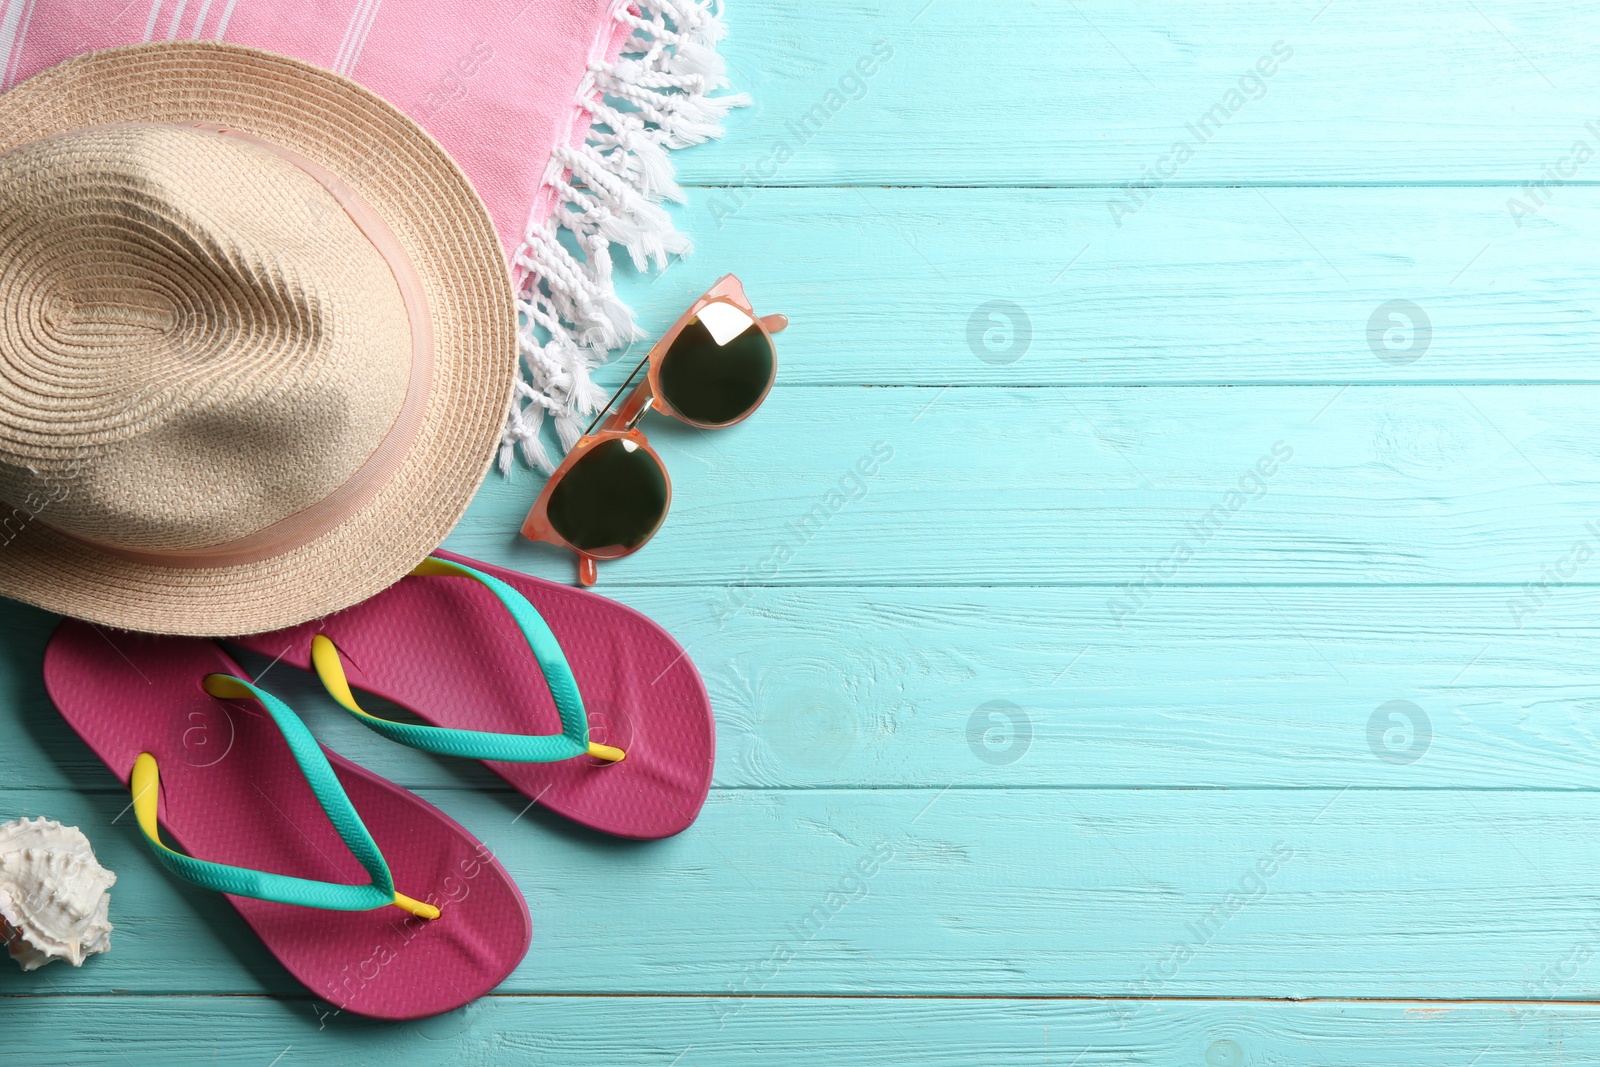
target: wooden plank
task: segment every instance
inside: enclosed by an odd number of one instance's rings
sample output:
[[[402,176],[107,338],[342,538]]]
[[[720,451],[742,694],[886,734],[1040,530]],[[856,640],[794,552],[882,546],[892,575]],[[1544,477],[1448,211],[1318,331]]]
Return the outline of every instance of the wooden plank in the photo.
[[[1541,601],[1508,587],[1170,589],[1119,628],[1107,608],[1108,590],[1092,588],[871,589],[763,589],[724,620],[715,613],[722,590],[627,588],[615,591],[685,640],[707,681],[718,720],[717,785],[727,788],[1072,787],[1317,787],[1594,789],[1599,784],[1592,678],[1600,589],[1553,587]],[[51,621],[33,612],[38,624],[15,632],[1,685],[14,695],[20,725],[0,752],[0,779],[11,789],[72,788],[116,793],[111,777],[54,713],[37,679],[37,659]],[[331,703],[310,675],[273,665],[261,681],[300,712],[326,744],[409,788],[504,788],[476,763],[434,759],[377,737]],[[241,657],[253,674],[269,667],[267,659]]]
[[[1593,668],[1600,590],[1560,588],[1524,616],[1511,612],[1521,589],[1437,588],[1177,589],[1164,592],[1121,629],[1111,620],[1104,589],[765,590],[722,628],[703,621],[701,601],[670,591],[630,591],[629,597],[697,646],[718,715],[719,786],[889,787],[1208,786],[1593,789],[1600,781],[1596,760]]]
[[[695,255],[658,277],[623,273],[619,291],[645,329],[658,335],[721,273],[736,269],[759,308],[787,312],[793,325],[780,339],[780,383],[961,385],[1345,383],[1596,381],[1600,326],[1592,312],[1598,269],[1589,251],[1600,239],[1600,188],[1565,188],[1520,228],[1508,213],[1506,188],[1401,188],[1168,189],[1120,228],[1107,214],[1103,189],[765,189],[719,224],[704,218],[705,193],[696,192],[685,220],[698,244]]]
[[[519,802],[473,791],[427,794],[481,836],[504,860],[531,902],[534,948],[502,992],[705,994],[708,1011],[731,1011],[751,994],[797,994],[1150,997],[1597,999],[1600,976],[1587,962],[1600,935],[1592,888],[1600,878],[1600,854],[1588,846],[1599,800],[1589,793],[1348,790],[718,790],[693,831],[648,846],[598,838],[533,812],[518,820]],[[122,798],[53,791],[11,791],[6,815],[48,814],[82,825],[119,881],[113,896],[113,951],[78,970],[55,966],[43,978],[0,967],[0,993],[140,993],[299,992],[219,898],[176,885],[150,861],[126,819],[113,826]]]
[[[796,387],[776,391],[756,419],[715,434],[657,422],[652,432],[676,483],[673,510],[660,534],[641,553],[601,567],[601,591],[626,584],[963,585],[1137,584],[1193,584],[1530,582],[1560,560],[1596,517],[1591,501],[1600,496],[1600,436],[1589,391],[1559,386],[1329,388],[848,389]],[[487,481],[447,547],[569,582],[574,569],[569,554],[523,541],[515,532],[535,496],[536,477],[526,472]]]
[[[715,150],[678,153],[682,176],[698,184],[788,184],[1121,185],[1154,173],[1176,182],[1530,182],[1563,159],[1597,114],[1587,90],[1600,76],[1600,60],[1586,44],[1600,34],[1600,14],[1584,3],[1480,0],[1470,7],[1389,4],[1368,0],[1116,4],[1115,0],[1075,0],[1073,4],[939,0],[823,0],[807,5],[741,5],[729,9],[730,34],[723,47],[735,83],[752,94],[757,105],[730,118],[728,139]]]
[[[307,1001],[252,998],[45,997],[5,1001],[8,1041],[46,1050],[79,1067],[127,1067],[129,1063],[187,1067],[224,1063],[267,1063],[278,1054],[284,1067],[381,1067],[401,1061],[416,1067],[485,1067],[510,1064],[744,1067],[753,1062],[779,1067],[840,1063],[879,1067],[913,1062],[928,1067],[968,1067],[976,1062],[1042,1066],[1136,1064],[1314,1064],[1326,1067],[1426,1067],[1473,1062],[1542,1067],[1553,1062],[1588,1062],[1600,1054],[1600,1013],[1593,1005],[1359,1003],[1157,1002],[1138,1007],[1106,1001],[974,999],[901,1000],[755,999],[724,1023],[698,998],[486,998],[451,1016],[389,1026],[349,1017],[320,1018]]]

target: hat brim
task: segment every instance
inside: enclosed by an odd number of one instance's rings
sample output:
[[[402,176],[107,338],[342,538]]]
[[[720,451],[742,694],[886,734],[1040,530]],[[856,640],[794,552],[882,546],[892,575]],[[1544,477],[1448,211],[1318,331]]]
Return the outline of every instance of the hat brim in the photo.
[[[440,543],[462,515],[485,475],[500,439],[517,362],[516,319],[509,274],[491,218],[465,174],[431,136],[405,114],[348,78],[287,57],[238,46],[207,42],[163,42],[91,53],[51,68],[0,97],[0,151],[72,129],[124,122],[216,123],[236,128],[301,154],[340,178],[383,217],[420,275],[431,311],[435,345],[434,378],[422,427],[394,477],[357,513],[319,538],[283,554],[254,563],[203,569],[155,566],[105,554],[49,528],[47,510],[36,517],[15,509],[0,527],[0,594],[103,625],[146,632],[217,636],[253,633],[305,622],[362,601],[397,581]]]

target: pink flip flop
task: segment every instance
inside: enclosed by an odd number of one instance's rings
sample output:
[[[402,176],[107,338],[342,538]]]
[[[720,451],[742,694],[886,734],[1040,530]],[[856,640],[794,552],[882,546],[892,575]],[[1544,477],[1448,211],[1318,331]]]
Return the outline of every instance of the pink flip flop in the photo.
[[[299,668],[316,670],[333,696],[366,725],[399,742],[437,753],[478,758],[522,793],[554,812],[604,833],[639,839],[662,838],[690,826],[708,795],[714,760],[714,724],[705,685],[681,645],[648,617],[603,597],[439,550],[397,585],[352,608],[298,627],[233,640],[240,646]],[[365,690],[409,710],[428,726],[400,724],[361,710],[352,690]]]
[[[455,1009],[494,989],[525,956],[532,936],[528,908],[512,879],[487,848],[432,804],[320,747],[287,705],[254,686],[230,657],[209,641],[104,631],[69,619],[58,628],[44,653],[44,679],[49,695],[73,729],[133,792],[136,821],[160,863],[183,878],[224,893],[266,946],[301,983],[340,1009],[383,1019],[416,1019]],[[169,850],[161,841],[163,828],[189,855]]]

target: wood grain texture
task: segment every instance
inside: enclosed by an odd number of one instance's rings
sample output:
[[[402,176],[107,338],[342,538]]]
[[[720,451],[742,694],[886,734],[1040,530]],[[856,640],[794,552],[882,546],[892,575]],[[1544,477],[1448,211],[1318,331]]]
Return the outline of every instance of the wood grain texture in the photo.
[[[1477,0],[1471,5],[1395,5],[1372,0],[1271,0],[1250,3],[1126,4],[1103,0],[1064,3],[969,0],[825,0],[807,5],[747,5],[738,9],[726,49],[733,77],[758,103],[730,120],[730,138],[716,150],[684,155],[681,174],[697,184],[938,185],[1117,185],[1138,180],[1218,104],[1238,103],[1168,180],[1192,183],[1521,183],[1561,159],[1597,112],[1587,89],[1600,77],[1600,60],[1586,43],[1600,34],[1600,15],[1582,3]],[[1263,84],[1239,83],[1279,41],[1294,52]],[[895,52],[859,90],[849,76],[880,40]],[[792,158],[773,148],[786,142]]]
[[[1108,216],[1104,189],[762,189],[729,218],[708,219],[716,193],[693,189],[679,222],[695,234],[697,254],[656,279],[627,278],[621,289],[647,330],[662,330],[722,272],[736,266],[759,308],[785,311],[793,325],[779,340],[781,384],[1049,385],[1596,381],[1599,337],[1591,263],[1566,251],[1600,244],[1600,188],[1557,189],[1543,211],[1517,225],[1505,206],[1514,188],[1169,188],[1119,228]],[[1410,300],[1426,315],[1426,337],[1418,341],[1406,320],[1372,316],[1391,300]]]
[[[1488,583],[1521,586],[1561,560],[1597,515],[1592,503],[1600,493],[1600,432],[1587,391],[1566,386],[1325,387],[1209,388],[788,388],[775,391],[756,418],[717,434],[657,423],[652,433],[675,480],[673,513],[646,551],[601,567],[601,590],[631,584],[716,585],[956,585],[1125,584]],[[571,557],[516,536],[537,484],[525,474],[487,482],[446,547],[569,582]]]
[[[305,1067],[386,1067],[399,1061],[418,1067],[540,1067],[599,1064],[643,1067],[702,1067],[807,1067],[824,1062],[879,1067],[912,1063],[933,1067],[1003,1064],[1014,1067],[1110,1067],[1114,1065],[1316,1064],[1320,1067],[1434,1067],[1480,1061],[1513,1067],[1546,1067],[1555,1048],[1564,1062],[1585,1063],[1596,1057],[1600,1012],[1593,1005],[1511,1004],[1156,1002],[1137,1008],[1121,1002],[949,998],[933,1000],[757,998],[725,1022],[701,998],[528,998],[493,996],[439,1019],[384,1027],[349,1016],[325,1017],[326,1007],[305,1000],[202,996],[177,998],[33,998],[3,1000],[9,1040],[60,1050],[61,1062],[86,1067],[162,1064],[166,1067],[280,1062]]]
[[[1600,973],[1590,963],[1600,937],[1592,887],[1600,880],[1600,855],[1587,846],[1600,805],[1593,793],[1442,790],[1117,790],[953,789],[716,790],[692,832],[653,845],[603,840],[533,811],[517,818],[526,801],[473,789],[423,792],[494,848],[527,896],[534,924],[533,948],[500,993],[706,994],[730,1012],[748,995],[908,995],[1150,997],[1600,999]],[[119,878],[113,909],[113,951],[80,969],[50,968],[51,993],[300,993],[221,898],[174,882],[145,855],[118,796],[49,790],[8,794],[19,814],[49,813],[81,825]],[[40,978],[0,967],[0,995],[41,991]]]

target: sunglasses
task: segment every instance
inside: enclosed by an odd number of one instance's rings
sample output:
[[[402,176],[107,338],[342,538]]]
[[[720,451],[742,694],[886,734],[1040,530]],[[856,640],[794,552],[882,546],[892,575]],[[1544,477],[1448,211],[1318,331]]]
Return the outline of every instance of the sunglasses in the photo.
[[[591,587],[597,580],[597,561],[622,558],[635,552],[659,530],[670,506],[671,484],[664,465],[635,424],[652,408],[700,429],[726,428],[744,420],[764,401],[776,377],[776,358],[772,335],[788,326],[784,315],[757,316],[735,275],[725,275],[691,306],[653,347],[552,474],[520,529],[524,537],[570,549],[578,555],[580,584]],[[648,372],[609,419],[604,417],[644,367]]]

